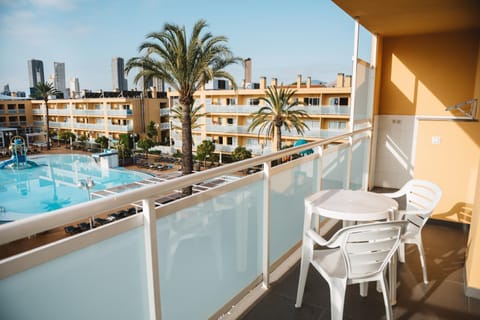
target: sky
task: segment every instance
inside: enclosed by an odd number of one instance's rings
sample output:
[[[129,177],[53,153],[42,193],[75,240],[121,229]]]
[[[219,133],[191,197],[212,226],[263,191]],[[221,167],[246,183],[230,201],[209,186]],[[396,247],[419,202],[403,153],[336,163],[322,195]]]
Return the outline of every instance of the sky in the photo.
[[[148,33],[161,31],[165,23],[171,23],[186,27],[188,34],[197,20],[204,19],[208,24],[208,31],[215,36],[226,36],[230,48],[235,56],[252,59],[252,82],[259,82],[260,77],[265,76],[268,84],[275,77],[279,83],[295,82],[299,73],[305,79],[309,76],[314,80],[333,81],[338,73],[351,74],[354,37],[354,21],[330,0],[261,0],[228,1],[210,0],[206,1],[190,0],[141,0],[131,1],[115,0],[0,0],[0,91],[8,83],[11,91],[24,91],[29,94],[27,61],[33,59],[43,60],[45,80],[53,73],[53,62],[65,62],[67,88],[71,77],[78,77],[81,89],[98,90],[112,90],[112,76],[111,61],[113,57],[122,57],[126,60],[139,55],[138,48]],[[239,64],[227,69],[240,85],[244,75],[243,67]],[[369,41],[363,41],[365,31],[361,36],[361,44],[368,43],[366,47],[360,46],[360,56],[369,54]],[[139,87],[133,83],[134,72],[128,75],[128,89]]]

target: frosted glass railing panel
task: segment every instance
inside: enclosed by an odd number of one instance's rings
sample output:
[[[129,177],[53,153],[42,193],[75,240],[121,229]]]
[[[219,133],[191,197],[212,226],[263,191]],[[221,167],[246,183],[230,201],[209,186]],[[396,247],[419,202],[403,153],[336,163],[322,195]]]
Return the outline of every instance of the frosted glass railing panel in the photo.
[[[369,150],[370,138],[367,136],[365,136],[355,141],[353,145],[352,156],[352,166],[350,186],[352,190],[362,189],[367,187],[368,172],[369,158]]]
[[[273,263],[289,250],[293,245],[302,239],[303,222],[304,212],[304,199],[316,191],[318,172],[318,161],[312,161],[297,166],[282,172],[274,175],[271,182],[270,227],[270,262]]]
[[[347,143],[342,146],[331,147],[333,149],[327,149],[324,154],[322,168],[323,168],[322,177],[322,190],[333,189],[342,189],[347,188],[347,168],[348,162],[347,160],[348,152]]]
[[[252,184],[235,190],[162,218],[157,221],[162,316],[162,320],[199,319],[207,319],[261,274],[261,249],[263,181]]]
[[[373,78],[373,74],[368,63],[359,59],[357,65],[356,94],[354,110],[354,122],[359,120],[370,119],[372,118],[373,105],[373,101],[370,97],[374,79]]]
[[[50,261],[4,279],[0,281],[0,319],[18,320],[29,319],[67,319],[71,320],[80,319],[148,319],[148,307],[145,268],[145,254],[143,228],[138,228]]]

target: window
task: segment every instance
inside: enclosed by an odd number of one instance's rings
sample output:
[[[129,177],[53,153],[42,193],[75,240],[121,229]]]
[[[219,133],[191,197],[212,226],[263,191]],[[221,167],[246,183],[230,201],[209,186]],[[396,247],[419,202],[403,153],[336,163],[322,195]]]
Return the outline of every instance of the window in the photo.
[[[218,139],[218,144],[223,144],[223,136],[219,136]]]
[[[259,105],[259,99],[249,99],[249,105]]]
[[[246,141],[246,145],[249,146],[257,145],[258,144],[258,140],[253,138],[247,138]]]
[[[339,105],[348,105],[348,97],[340,97],[339,100]]]
[[[332,120],[328,122],[328,128],[331,129],[339,130],[340,129],[346,129],[346,126],[347,122],[345,121]]]
[[[232,98],[227,98],[226,101],[226,105],[236,105],[236,99]]]
[[[227,145],[233,145],[233,137],[227,137]]]
[[[234,124],[234,119],[232,118],[227,118],[227,124],[232,125]]]
[[[304,105],[312,105],[316,106],[320,105],[320,99],[318,98],[311,97],[307,97],[305,98],[304,99]]]

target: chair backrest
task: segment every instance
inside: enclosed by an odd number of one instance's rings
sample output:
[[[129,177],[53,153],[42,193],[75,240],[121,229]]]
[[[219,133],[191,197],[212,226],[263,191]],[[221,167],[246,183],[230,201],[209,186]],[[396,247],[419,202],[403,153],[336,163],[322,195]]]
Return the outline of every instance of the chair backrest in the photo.
[[[352,279],[366,278],[383,271],[398,247],[400,243],[400,237],[405,233],[407,221],[391,221],[389,222],[382,222],[357,225],[340,230],[339,235],[340,245],[346,262],[347,270],[347,278]]]
[[[408,214],[406,218],[414,227],[421,229],[426,222],[441,199],[442,193],[441,189],[435,184],[429,181],[416,179],[414,179],[407,182],[402,188],[401,192],[405,194],[406,198],[406,205],[405,212]]]

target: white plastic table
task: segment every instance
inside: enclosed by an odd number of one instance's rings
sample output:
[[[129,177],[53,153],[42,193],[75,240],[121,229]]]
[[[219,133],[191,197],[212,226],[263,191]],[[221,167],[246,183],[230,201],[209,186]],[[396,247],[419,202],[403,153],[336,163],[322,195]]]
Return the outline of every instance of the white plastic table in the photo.
[[[305,199],[305,226],[306,228],[311,226],[313,215],[319,215],[324,217],[337,219],[345,222],[358,221],[393,220],[395,214],[398,209],[398,203],[394,200],[381,194],[359,190],[326,190],[313,194]],[[397,259],[395,254],[389,266],[389,282],[390,300],[393,306],[396,302]],[[361,289],[361,294],[366,296],[366,291]]]

